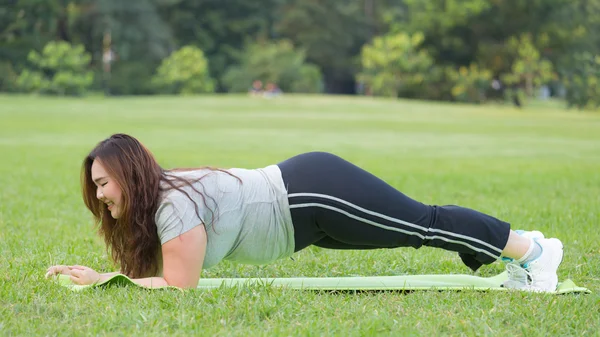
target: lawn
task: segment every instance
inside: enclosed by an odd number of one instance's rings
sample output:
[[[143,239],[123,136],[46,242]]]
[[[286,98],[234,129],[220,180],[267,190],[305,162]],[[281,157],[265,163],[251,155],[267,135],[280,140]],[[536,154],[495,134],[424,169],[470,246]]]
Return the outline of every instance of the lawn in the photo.
[[[43,335],[267,336],[462,335],[532,336],[597,335],[599,329],[600,283],[600,115],[541,106],[520,111],[507,106],[472,106],[348,97],[300,96],[269,100],[235,96],[64,99],[20,96],[0,96],[0,323],[0,335],[38,336]],[[114,270],[82,201],[79,186],[79,172],[82,159],[97,142],[116,132],[130,133],[147,145],[164,168],[183,166],[264,167],[305,151],[319,150],[334,152],[379,176],[408,195],[428,204],[456,204],[480,210],[510,222],[515,229],[538,229],[563,241],[566,253],[559,274],[560,280],[570,278],[593,291],[590,295],[557,296],[517,292],[420,292],[405,294],[394,292],[335,293],[286,290],[265,286],[185,292],[114,288],[73,293],[43,278],[46,267],[55,264],[83,264],[100,271]],[[249,266],[224,263],[202,273],[206,277],[277,277],[471,273],[455,254],[432,248],[365,251],[334,251],[311,247],[289,258],[267,266]],[[490,276],[504,271],[502,262],[480,268],[479,275]]]

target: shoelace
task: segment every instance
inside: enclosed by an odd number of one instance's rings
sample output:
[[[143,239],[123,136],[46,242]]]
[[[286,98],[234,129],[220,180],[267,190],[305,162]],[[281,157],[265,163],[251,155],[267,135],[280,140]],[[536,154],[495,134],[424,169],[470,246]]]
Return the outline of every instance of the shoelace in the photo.
[[[530,284],[531,277],[530,273],[526,269],[515,263],[510,263],[506,265],[506,268],[509,280],[518,282],[523,284],[526,285]]]

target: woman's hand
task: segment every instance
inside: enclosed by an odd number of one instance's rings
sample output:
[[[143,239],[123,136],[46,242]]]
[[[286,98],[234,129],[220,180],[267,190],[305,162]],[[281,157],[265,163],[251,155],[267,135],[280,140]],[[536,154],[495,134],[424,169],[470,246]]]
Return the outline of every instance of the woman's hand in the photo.
[[[99,273],[92,269],[84,266],[80,266],[76,265],[77,266],[68,266],[70,274],[70,278],[73,283],[80,285],[87,285],[94,284],[100,281],[101,277]]]
[[[46,278],[49,278],[55,275],[57,275],[62,274],[71,276],[71,271],[68,266],[64,265],[54,265],[56,266],[52,266],[47,269],[47,273],[45,275]]]

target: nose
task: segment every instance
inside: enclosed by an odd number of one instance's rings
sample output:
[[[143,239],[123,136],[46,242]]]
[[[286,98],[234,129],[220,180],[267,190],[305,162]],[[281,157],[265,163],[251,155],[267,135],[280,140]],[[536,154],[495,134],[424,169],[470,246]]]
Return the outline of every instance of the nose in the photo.
[[[97,199],[101,200],[104,196],[101,190],[99,189],[101,188],[97,188],[97,190],[96,195]]]

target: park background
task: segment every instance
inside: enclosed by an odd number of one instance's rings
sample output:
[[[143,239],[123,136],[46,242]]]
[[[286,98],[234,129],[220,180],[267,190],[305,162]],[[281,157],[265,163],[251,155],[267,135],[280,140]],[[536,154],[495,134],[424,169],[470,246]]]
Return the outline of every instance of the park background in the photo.
[[[598,108],[600,1],[415,0],[393,1],[371,0],[238,1],[147,0],[127,1],[4,0],[0,2],[0,284],[0,336],[190,336],[405,336],[597,336],[600,328],[600,231],[600,118]],[[80,163],[95,144],[115,132],[127,132],[144,142],[164,168],[204,166],[257,168],[269,165],[305,151],[331,151],[374,173],[409,196],[428,204],[457,204],[476,209],[510,222],[515,229],[537,229],[564,242],[565,258],[558,273],[560,280],[571,279],[593,293],[561,296],[516,292],[304,292],[260,286],[185,292],[155,291],[119,287],[75,293],[43,278],[47,267],[56,264],[83,264],[103,272],[116,270],[82,201],[79,183]],[[431,248],[364,251],[335,251],[310,247],[287,259],[262,267],[224,263],[203,273],[203,277],[319,277],[457,273],[472,274],[454,253]],[[478,276],[493,276],[505,270],[502,262],[480,268]],[[252,91],[255,81],[276,84],[282,91]]]
[[[108,0],[5,0],[0,15],[0,91],[41,93],[59,95],[83,95],[89,92],[101,92],[111,95],[187,94],[247,91],[255,80],[275,84],[286,93],[356,94],[479,103],[502,100],[521,106],[531,97],[558,98],[577,108],[595,108],[600,100],[600,57],[600,2],[593,0],[518,1],[514,0],[343,0],[281,0],[247,1],[140,0],[132,1]]]

